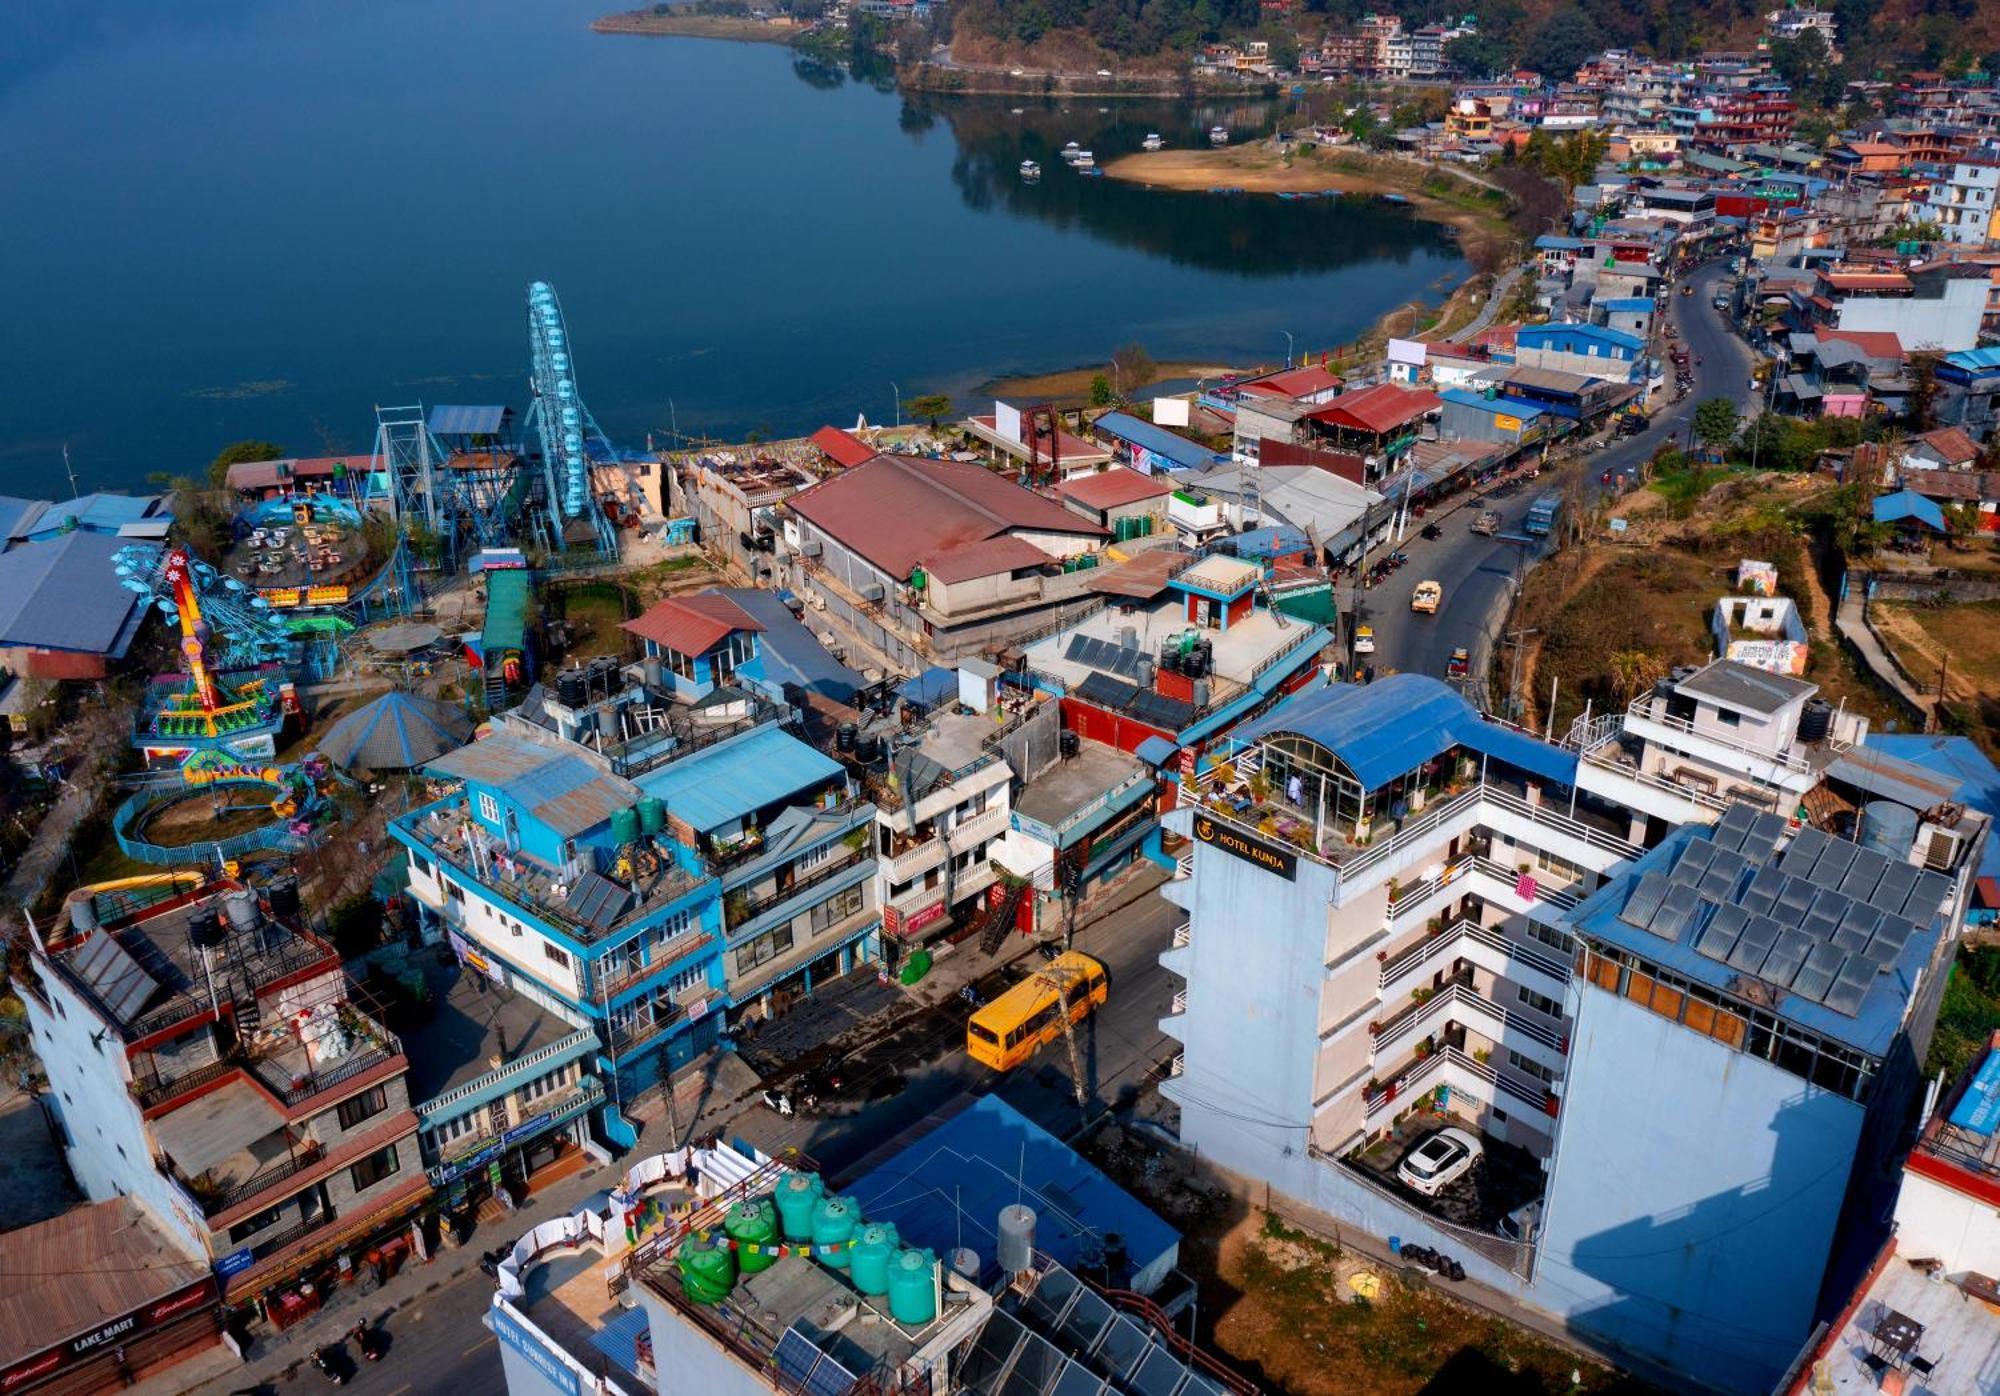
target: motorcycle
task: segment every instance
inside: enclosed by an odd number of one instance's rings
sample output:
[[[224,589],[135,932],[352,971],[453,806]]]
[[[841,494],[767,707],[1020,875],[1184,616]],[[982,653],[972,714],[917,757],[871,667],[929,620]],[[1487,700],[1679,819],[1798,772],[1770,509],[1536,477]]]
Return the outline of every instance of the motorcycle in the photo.
[[[365,1320],[356,1324],[348,1335],[366,1361],[373,1363],[379,1361],[384,1354],[386,1347],[385,1341],[381,1334],[370,1328]]]
[[[331,1350],[326,1347],[312,1349],[309,1359],[310,1364],[335,1386],[343,1385],[346,1378],[332,1363]]]
[[[783,1118],[789,1119],[794,1116],[795,1110],[788,1093],[768,1089],[762,1092],[763,1103]]]
[[[1420,536],[1427,540],[1435,540],[1442,537],[1442,530],[1436,523],[1427,523],[1420,532]]]

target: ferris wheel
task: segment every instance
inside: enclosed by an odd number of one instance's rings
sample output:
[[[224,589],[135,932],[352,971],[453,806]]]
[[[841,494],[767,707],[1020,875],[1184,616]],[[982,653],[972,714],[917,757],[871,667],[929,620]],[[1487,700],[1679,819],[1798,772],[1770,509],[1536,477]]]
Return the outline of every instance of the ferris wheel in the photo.
[[[583,402],[577,388],[571,346],[561,307],[552,286],[539,280],[528,288],[527,315],[531,354],[531,400],[529,416],[539,439],[550,511],[566,521],[593,514],[600,535],[606,532],[604,521],[591,504],[590,473],[592,459],[613,460],[612,447]]]

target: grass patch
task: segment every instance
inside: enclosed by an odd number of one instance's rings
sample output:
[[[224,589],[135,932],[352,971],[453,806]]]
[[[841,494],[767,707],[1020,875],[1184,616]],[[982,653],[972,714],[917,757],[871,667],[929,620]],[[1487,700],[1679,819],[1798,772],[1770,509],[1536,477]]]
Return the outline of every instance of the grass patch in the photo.
[[[1941,672],[1945,681],[1940,717],[1949,729],[1971,737],[1990,755],[2000,760],[2000,600],[1936,605],[1877,602],[1871,613],[1877,629],[1922,690],[1935,691]]]
[[[2000,1026],[2000,947],[1985,946],[1962,951],[1953,967],[1942,999],[1936,1029],[1924,1067],[1927,1078],[1943,1072],[1947,1081],[1953,1081],[1981,1055],[1992,1032]]]

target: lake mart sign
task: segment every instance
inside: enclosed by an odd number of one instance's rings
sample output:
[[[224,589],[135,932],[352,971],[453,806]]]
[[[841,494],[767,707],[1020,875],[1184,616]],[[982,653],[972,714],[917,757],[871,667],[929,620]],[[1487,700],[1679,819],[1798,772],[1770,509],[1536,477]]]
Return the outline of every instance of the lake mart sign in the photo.
[[[1253,837],[1208,816],[1197,813],[1193,821],[1193,835],[1197,841],[1223,850],[1266,871],[1274,873],[1288,880],[1295,880],[1297,865],[1296,854],[1260,839]]]

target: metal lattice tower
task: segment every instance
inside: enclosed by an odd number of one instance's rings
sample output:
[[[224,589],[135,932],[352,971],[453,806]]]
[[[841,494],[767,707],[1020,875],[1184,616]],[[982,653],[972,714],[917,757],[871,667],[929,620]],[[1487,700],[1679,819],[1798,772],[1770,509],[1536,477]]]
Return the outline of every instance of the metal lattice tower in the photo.
[[[584,403],[577,389],[571,348],[561,308],[552,286],[539,280],[528,288],[527,317],[531,355],[531,401],[527,417],[540,445],[548,507],[556,535],[562,532],[561,523],[588,517],[604,550],[616,551],[616,532],[592,498],[590,476],[592,456],[610,463],[616,454]]]
[[[420,521],[432,534],[449,535],[440,487],[448,454],[429,428],[422,405],[376,408],[378,424],[371,465],[374,472],[386,475],[390,483],[390,497],[397,521],[407,528],[412,520]]]

